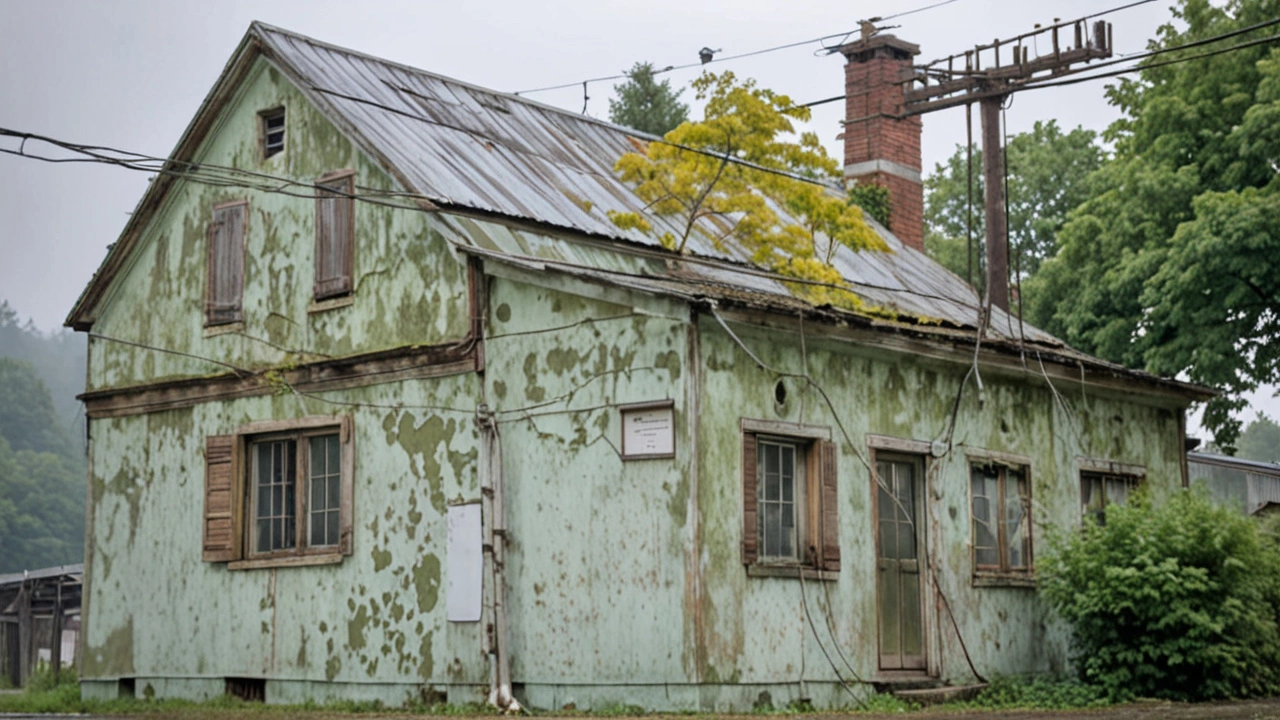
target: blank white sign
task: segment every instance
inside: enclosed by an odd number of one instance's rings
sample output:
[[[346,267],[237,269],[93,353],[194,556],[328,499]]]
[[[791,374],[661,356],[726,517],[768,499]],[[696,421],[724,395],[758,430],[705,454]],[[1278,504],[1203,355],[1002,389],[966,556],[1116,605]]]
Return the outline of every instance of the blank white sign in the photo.
[[[483,567],[481,505],[477,503],[449,506],[447,510],[447,619],[452,622],[477,622],[481,619],[482,599],[482,577]]]

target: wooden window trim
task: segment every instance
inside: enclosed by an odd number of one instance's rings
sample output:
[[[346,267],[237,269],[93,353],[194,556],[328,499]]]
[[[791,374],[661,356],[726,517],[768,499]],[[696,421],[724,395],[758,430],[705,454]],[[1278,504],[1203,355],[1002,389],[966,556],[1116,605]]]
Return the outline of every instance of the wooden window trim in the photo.
[[[1077,461],[1079,471],[1100,474],[1126,476],[1144,480],[1147,472],[1145,466],[1115,462],[1108,460],[1078,456]]]
[[[204,328],[211,328],[243,322],[243,296],[250,211],[248,198],[215,204],[211,210],[209,230],[206,234],[206,280],[204,298]],[[217,215],[220,211],[237,206],[244,206],[240,240],[241,268],[236,311],[234,317],[220,318],[212,317],[212,303],[214,299],[216,278],[215,273],[215,242]]]
[[[210,544],[209,528],[212,508],[216,509],[210,499],[210,471],[206,469],[204,560],[211,562],[227,562],[229,569],[254,569],[268,567],[306,566],[338,563],[353,552],[354,502],[354,430],[351,416],[312,416],[297,419],[250,422],[236,429],[232,435],[209,437],[210,448],[219,448],[230,442],[232,529],[233,546]],[[282,439],[297,439],[298,460],[295,464],[295,548],[258,553],[253,551],[253,517],[254,489],[252,473],[252,447],[256,443]],[[341,466],[339,508],[339,535],[337,544],[318,547],[308,547],[309,535],[308,483],[306,459],[309,438],[336,434],[341,448]],[[221,463],[222,454],[214,457]]]
[[[1033,484],[1032,468],[1029,462],[1021,456],[991,451],[966,449],[970,504],[970,555],[974,587],[1014,586],[1018,587],[1035,586],[1035,573],[1034,531],[1032,513]],[[996,550],[999,566],[979,565],[977,558],[973,485],[974,468],[985,465],[998,467],[997,496],[998,501],[993,511],[996,533]],[[1022,472],[1026,485],[1026,494],[1023,500],[1027,542],[1025,567],[1012,567],[1009,563],[1009,539],[1002,519],[1006,512],[1007,472],[1011,469]]]
[[[740,475],[743,498],[742,560],[750,577],[788,577],[829,580],[840,570],[837,446],[830,441],[831,429],[827,427],[803,425],[777,421],[742,418],[740,422],[742,455]],[[757,451],[759,438],[794,443],[803,454],[805,469],[801,531],[798,535],[804,560],[765,559],[760,554]]]
[[[932,443],[928,441],[906,439],[888,436],[867,433],[866,437],[867,447],[873,451],[883,451],[908,455],[932,457]]]
[[[317,304],[336,298],[351,296],[354,292],[354,280],[355,228],[356,204],[354,199],[356,170],[352,169],[345,169],[326,173],[316,180],[315,238],[313,300]],[[323,202],[336,200],[350,202],[343,231],[347,239],[344,247],[345,283],[331,290],[321,290],[321,283],[334,280],[334,278],[322,276],[322,246],[324,242],[321,219]],[[332,186],[345,181],[346,187],[339,192],[348,193],[347,197],[340,196],[334,197],[324,195],[324,186]]]
[[[283,104],[269,109],[263,110],[258,113],[258,144],[260,152],[260,158],[264,161],[284,154],[288,147],[288,139],[287,124],[288,120],[287,109]],[[274,152],[269,152],[267,145],[268,139],[268,131],[267,124],[269,120],[280,116],[285,122],[281,148]]]

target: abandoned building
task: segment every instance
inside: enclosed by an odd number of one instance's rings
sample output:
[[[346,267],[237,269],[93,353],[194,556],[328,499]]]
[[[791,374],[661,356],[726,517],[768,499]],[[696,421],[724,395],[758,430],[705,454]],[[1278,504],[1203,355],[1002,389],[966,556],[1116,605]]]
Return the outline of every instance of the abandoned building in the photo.
[[[586,708],[622,703],[652,709],[740,710],[804,700],[829,708],[898,682],[961,686],[995,674],[1065,671],[1070,636],[1036,595],[1036,557],[1048,528],[1071,527],[1142,482],[1161,494],[1185,485],[1184,410],[1207,390],[1100,362],[993,306],[986,321],[975,290],[923,254],[919,120],[894,117],[904,86],[870,80],[909,70],[916,48],[889,35],[845,45],[850,118],[881,113],[844,131],[846,175],[889,185],[892,210],[883,251],[836,250],[833,263],[873,313],[811,305],[733,245],[695,234],[684,255],[665,250],[654,233],[617,227],[606,215],[645,205],[613,170],[619,156],[657,138],[254,23],[66,322],[89,335],[90,476],[81,670],[83,695],[206,698],[228,692],[269,702],[421,698]]]
[[[80,624],[83,566],[79,564],[44,568],[0,575],[0,677],[12,688],[24,687],[35,672],[42,667],[47,667],[56,675],[62,672],[75,672],[68,665],[76,665],[76,649]]]

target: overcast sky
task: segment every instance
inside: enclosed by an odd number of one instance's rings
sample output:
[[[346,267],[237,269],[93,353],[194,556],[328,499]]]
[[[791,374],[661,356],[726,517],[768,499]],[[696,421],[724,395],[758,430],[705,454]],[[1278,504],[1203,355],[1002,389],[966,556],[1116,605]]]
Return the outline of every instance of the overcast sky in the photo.
[[[772,3],[732,0],[649,0],[627,3],[575,0],[448,2],[301,0],[136,0],[128,2],[49,0],[0,0],[0,127],[162,156],[169,153],[251,22],[257,19],[322,40],[495,89],[514,91],[615,74],[644,59],[662,67],[693,62],[704,45],[731,55],[853,30],[860,20],[930,5],[938,0],[843,2],[808,0]],[[44,330],[59,326],[146,188],[146,174],[100,165],[47,164],[0,154],[0,297]],[[1060,19],[1067,20],[1128,3],[1124,0],[958,0],[895,20],[894,34],[920,45],[922,59],[937,58]],[[816,43],[713,65],[716,70],[730,69],[803,103],[843,93],[843,57],[823,54]],[[1056,119],[1062,127],[1105,128],[1118,114],[1105,101],[1102,82],[1021,93],[1007,113],[1010,132],[1026,130],[1037,120]],[[1163,0],[1109,15],[1118,53],[1140,51],[1170,14]],[[923,142],[926,173],[965,140],[964,110],[954,109],[925,116]],[[817,107],[812,127],[837,157],[842,103]],[[530,96],[577,112],[583,107],[581,87]],[[606,118],[612,82],[589,86],[588,114]],[[668,73],[673,85],[687,84],[697,69]],[[1274,417],[1280,404],[1261,397]]]

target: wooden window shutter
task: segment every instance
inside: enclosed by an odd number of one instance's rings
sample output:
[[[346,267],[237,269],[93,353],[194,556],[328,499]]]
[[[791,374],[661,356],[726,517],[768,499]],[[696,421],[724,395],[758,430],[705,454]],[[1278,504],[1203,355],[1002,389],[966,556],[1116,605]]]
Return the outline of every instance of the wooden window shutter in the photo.
[[[342,417],[340,436],[342,467],[341,473],[340,538],[340,550],[343,555],[353,554],[354,470],[354,430],[352,416]]]
[[[840,548],[838,530],[839,515],[838,511],[837,488],[838,483],[837,462],[838,447],[835,442],[821,441],[819,445],[820,466],[821,558],[821,570],[840,571]]]
[[[236,435],[208,436],[206,440],[205,465],[206,470],[205,483],[203,534],[203,560],[209,562],[226,562],[239,559],[241,550],[240,535],[236,530],[236,520],[238,506],[235,457]]]
[[[208,273],[206,299],[206,319],[209,324],[222,324],[241,320],[244,271],[244,247],[247,216],[247,202],[238,202],[215,207],[209,233],[208,254]]]
[[[353,287],[354,223],[353,175],[348,174],[342,177],[318,182],[316,206],[316,251],[314,297],[318,300],[351,293]]]
[[[758,559],[758,539],[759,529],[758,516],[757,463],[757,447],[756,436],[752,433],[744,433],[742,445],[742,477],[743,511],[742,558],[744,565],[754,564]]]

